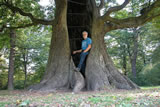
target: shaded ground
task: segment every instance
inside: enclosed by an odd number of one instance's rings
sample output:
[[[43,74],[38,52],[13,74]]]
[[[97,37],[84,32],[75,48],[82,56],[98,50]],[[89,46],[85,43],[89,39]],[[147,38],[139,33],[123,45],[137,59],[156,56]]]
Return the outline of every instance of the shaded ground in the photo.
[[[23,105],[25,106],[23,107],[134,107],[160,107],[160,86],[158,87],[142,87],[142,89],[140,90],[129,91],[123,90],[104,91],[96,92],[82,92],[77,94],[73,94],[70,92],[41,92],[33,91],[35,92],[23,91],[18,91],[20,90],[14,91],[0,91],[0,107],[19,107]]]

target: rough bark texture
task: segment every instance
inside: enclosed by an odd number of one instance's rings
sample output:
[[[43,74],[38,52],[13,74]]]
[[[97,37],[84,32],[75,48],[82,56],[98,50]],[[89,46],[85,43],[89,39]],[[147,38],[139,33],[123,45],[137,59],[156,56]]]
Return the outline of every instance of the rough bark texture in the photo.
[[[14,61],[15,51],[14,53],[15,49],[14,51],[15,45],[16,33],[15,32],[12,28],[10,31],[10,51],[9,62],[9,66],[8,79],[8,90],[13,90],[14,88],[13,82],[14,78],[13,79],[14,71]]]
[[[71,82],[72,81],[74,80],[74,85],[73,83],[71,88],[73,88],[73,92],[77,93],[78,92],[82,90],[85,86],[85,80],[81,73],[79,72],[74,72],[72,78]]]
[[[66,20],[67,2],[67,0],[56,0],[56,15],[55,24],[53,27],[53,31],[52,38],[51,42],[49,55],[47,67],[46,71],[42,80],[39,84],[29,87],[30,89],[43,90],[53,90],[57,89],[68,88],[69,87],[69,83],[70,67],[69,68],[70,62],[70,51],[68,35]]]
[[[96,19],[94,24],[93,22],[92,29],[92,37],[93,43],[90,55],[89,56],[87,62],[86,73],[87,89],[90,90],[99,90],[115,88],[122,89],[136,89],[139,87],[135,84],[125,76],[118,71],[115,67],[110,57],[106,51],[106,49],[104,43],[104,38],[103,38],[105,34],[103,31],[103,28],[97,28],[98,25],[99,27],[99,23],[96,22]]]
[[[69,87],[67,88],[74,90],[72,91],[76,93],[84,89],[85,87],[85,79],[81,73],[80,72],[76,72],[74,71],[75,65],[72,58],[71,59],[70,64],[70,68],[69,83]]]

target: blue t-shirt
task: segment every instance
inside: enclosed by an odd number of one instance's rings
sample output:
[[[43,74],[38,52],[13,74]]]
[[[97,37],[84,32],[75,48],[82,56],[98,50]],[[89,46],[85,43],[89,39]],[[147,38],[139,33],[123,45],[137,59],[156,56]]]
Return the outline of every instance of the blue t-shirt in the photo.
[[[81,45],[82,50],[83,50],[87,49],[88,45],[92,44],[92,42],[91,38],[86,38],[86,39],[82,41],[82,47]]]

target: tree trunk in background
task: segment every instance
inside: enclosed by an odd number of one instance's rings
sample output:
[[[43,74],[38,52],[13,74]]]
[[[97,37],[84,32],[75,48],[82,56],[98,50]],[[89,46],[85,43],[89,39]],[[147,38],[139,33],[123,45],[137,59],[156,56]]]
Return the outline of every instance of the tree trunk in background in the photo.
[[[126,45],[123,44],[119,47],[122,47],[122,52],[123,50],[121,57],[122,61],[123,71],[124,75],[128,76],[127,75],[127,57],[125,56],[127,56],[126,52],[127,54]]]
[[[127,64],[126,55],[123,55],[123,65],[124,75],[127,75]]]
[[[145,56],[144,54],[144,61],[143,59],[144,65],[146,65],[146,61]]]
[[[136,64],[138,49],[138,36],[139,34],[137,29],[136,28],[132,31],[134,32],[133,39],[134,43],[133,52],[131,59],[131,65],[133,77],[136,78],[136,71],[137,73],[136,68]]]
[[[13,82],[14,80],[14,76],[13,78],[14,74],[14,63],[15,49],[15,45],[16,33],[12,28],[10,31],[10,49],[9,62],[9,66],[8,79],[8,90],[13,90],[14,88]]]
[[[24,84],[24,89],[26,87],[27,77],[27,68],[28,56],[28,50],[26,49],[24,49],[23,58],[24,63],[23,61],[24,71],[25,77]]]

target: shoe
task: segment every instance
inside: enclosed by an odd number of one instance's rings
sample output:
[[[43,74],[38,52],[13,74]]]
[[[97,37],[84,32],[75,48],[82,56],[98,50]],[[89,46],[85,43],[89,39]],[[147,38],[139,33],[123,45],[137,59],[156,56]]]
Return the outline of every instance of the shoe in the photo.
[[[77,72],[79,72],[81,70],[78,68],[73,69]]]

